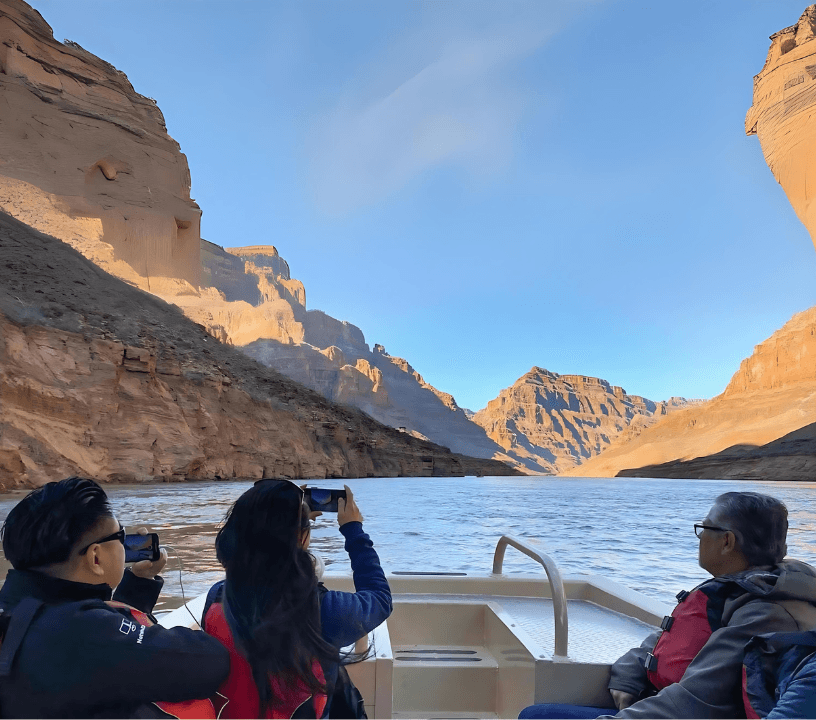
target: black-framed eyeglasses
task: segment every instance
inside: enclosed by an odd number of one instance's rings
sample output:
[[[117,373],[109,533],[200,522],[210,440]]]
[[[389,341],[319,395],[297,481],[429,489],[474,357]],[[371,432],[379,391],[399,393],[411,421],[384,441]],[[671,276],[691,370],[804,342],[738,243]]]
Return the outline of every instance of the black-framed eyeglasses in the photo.
[[[79,551],[78,555],[84,555],[91,546],[95,544],[99,544],[115,540],[120,541],[124,547],[125,541],[126,529],[120,523],[120,529],[115,533],[109,535],[103,538],[90,543]]]
[[[701,524],[694,524],[695,535],[699,538],[701,537],[703,530],[709,530],[723,532],[734,532],[729,529],[720,527]]]

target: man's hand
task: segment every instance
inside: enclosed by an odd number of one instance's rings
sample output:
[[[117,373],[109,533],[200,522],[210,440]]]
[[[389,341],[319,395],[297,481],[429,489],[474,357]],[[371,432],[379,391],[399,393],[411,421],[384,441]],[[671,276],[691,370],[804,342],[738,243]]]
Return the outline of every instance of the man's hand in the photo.
[[[619,711],[629,707],[637,701],[637,697],[633,694],[618,690],[610,689],[610,693],[616,706]]]
[[[168,557],[167,551],[163,546],[160,550],[160,557],[155,561],[144,560],[133,564],[131,568],[134,575],[147,579],[153,579],[156,575],[160,573],[167,563]],[[144,527],[140,527],[136,532],[141,535],[146,535],[148,530]]]
[[[363,517],[354,499],[352,492],[348,486],[344,485],[346,493],[346,499],[338,498],[338,523],[340,527],[349,522],[363,522]]]

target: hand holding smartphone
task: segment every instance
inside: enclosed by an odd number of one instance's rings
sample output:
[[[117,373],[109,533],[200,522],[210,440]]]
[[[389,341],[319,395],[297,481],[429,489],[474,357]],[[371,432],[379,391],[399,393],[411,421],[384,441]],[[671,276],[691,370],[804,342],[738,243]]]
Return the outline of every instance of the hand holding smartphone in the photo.
[[[148,533],[146,534],[129,534],[125,535],[125,563],[132,563],[144,561],[156,562],[161,556],[158,533]]]
[[[338,500],[341,498],[346,499],[346,490],[315,488],[308,487],[304,489],[304,497],[311,511],[319,511],[329,513],[338,513]]]

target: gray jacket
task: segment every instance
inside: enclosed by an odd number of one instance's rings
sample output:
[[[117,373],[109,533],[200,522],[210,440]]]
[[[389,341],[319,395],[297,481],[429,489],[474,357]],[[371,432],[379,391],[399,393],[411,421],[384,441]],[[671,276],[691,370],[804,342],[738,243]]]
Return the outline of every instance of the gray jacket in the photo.
[[[622,718],[733,718],[745,716],[742,698],[742,662],[745,645],[753,636],[766,633],[808,630],[816,627],[816,568],[795,560],[784,560],[778,565],[752,569],[713,580],[735,582],[734,592],[725,603],[722,618],[722,626],[714,632],[686,670],[681,680],[619,712],[615,717]],[[612,666],[609,687],[639,696],[655,691],[648,679],[644,664],[646,655],[653,650],[662,631],[658,630],[647,638],[639,647],[629,651]]]

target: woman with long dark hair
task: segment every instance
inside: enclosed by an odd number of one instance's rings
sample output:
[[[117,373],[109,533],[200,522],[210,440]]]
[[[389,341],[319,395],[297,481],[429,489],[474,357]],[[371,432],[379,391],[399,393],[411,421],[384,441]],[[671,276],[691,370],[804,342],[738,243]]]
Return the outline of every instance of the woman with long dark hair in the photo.
[[[391,613],[391,592],[371,541],[362,528],[362,516],[348,487],[338,504],[338,522],[352,566],[356,593],[326,591],[318,582],[313,557],[307,552],[310,540],[310,511],[300,487],[288,481],[260,480],[234,503],[216,537],[216,555],[226,572],[226,579],[211,588],[201,622],[203,629],[220,640],[231,653],[231,672],[220,691],[229,701],[220,717],[230,718],[328,717],[340,661],[340,648],[350,645],[383,622]]]

